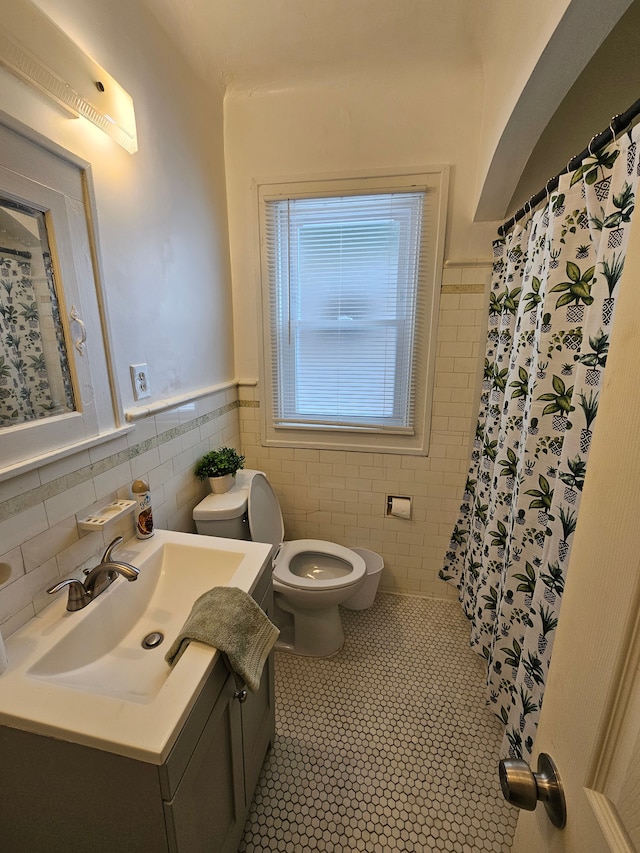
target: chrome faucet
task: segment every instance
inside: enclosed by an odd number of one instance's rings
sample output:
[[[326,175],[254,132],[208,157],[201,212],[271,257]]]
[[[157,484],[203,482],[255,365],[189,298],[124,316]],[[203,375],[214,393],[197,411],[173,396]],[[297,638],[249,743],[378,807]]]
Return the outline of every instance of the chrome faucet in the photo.
[[[124,577],[129,581],[136,581],[140,570],[128,563],[112,558],[112,552],[114,548],[123,542],[123,537],[119,536],[112,541],[105,551],[100,563],[93,568],[85,570],[86,579],[84,583],[74,578],[63,580],[46,590],[50,594],[54,594],[66,587],[68,591],[67,611],[76,611],[85,607],[98,596],[120,575]]]

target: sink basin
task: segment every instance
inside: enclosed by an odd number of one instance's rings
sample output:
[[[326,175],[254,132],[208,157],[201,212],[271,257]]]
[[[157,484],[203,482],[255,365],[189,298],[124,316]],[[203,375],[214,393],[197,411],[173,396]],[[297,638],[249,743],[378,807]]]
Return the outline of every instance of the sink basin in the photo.
[[[0,724],[60,737],[158,763],[163,761],[214,663],[218,651],[201,643],[191,643],[173,669],[163,659],[188,616],[194,601],[211,587],[229,585],[251,592],[270,554],[271,547],[265,544],[157,530],[152,540],[131,540],[118,548],[116,556],[140,569],[139,579],[131,583],[120,577],[104,592],[80,612],[67,612],[65,594],[6,641],[9,668],[0,678]],[[142,641],[153,632],[164,636],[162,643],[152,648],[143,648]]]
[[[83,609],[84,619],[77,619],[78,613],[71,613],[65,618],[74,623],[69,632],[27,670],[27,675],[45,679],[76,689],[113,696],[127,701],[148,702],[158,693],[171,671],[163,658],[190,613],[193,602],[203,593],[214,586],[234,585],[232,579],[244,558],[244,554],[217,548],[213,559],[211,549],[198,544],[167,542],[154,550],[138,567],[141,573],[133,584],[120,577],[93,602]],[[142,647],[142,640],[152,632],[160,632],[166,639],[152,650]],[[136,558],[121,547],[117,557],[128,562]]]

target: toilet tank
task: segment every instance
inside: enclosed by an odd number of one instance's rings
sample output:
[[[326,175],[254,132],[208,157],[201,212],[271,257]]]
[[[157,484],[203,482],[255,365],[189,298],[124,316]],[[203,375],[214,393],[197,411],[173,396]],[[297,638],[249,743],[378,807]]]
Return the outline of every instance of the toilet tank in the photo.
[[[236,477],[236,481],[231,489],[223,494],[210,494],[193,509],[193,516],[198,534],[228,538],[249,540],[251,539],[247,515],[247,505],[250,477],[246,476],[249,472],[239,471]]]

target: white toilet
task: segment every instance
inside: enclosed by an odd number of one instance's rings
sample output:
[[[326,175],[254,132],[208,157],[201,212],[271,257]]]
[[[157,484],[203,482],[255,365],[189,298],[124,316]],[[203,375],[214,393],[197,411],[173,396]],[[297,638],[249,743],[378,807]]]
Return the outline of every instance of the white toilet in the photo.
[[[343,646],[344,636],[338,605],[355,595],[366,581],[366,565],[363,557],[348,548],[322,540],[305,539],[283,543],[284,525],[278,500],[265,475],[260,471],[242,470],[236,474],[236,482],[229,492],[222,494],[210,494],[194,508],[193,516],[198,534],[240,539],[248,539],[280,546],[273,557],[273,582],[275,605],[274,621],[282,633],[276,646],[300,655],[323,657],[334,654]]]

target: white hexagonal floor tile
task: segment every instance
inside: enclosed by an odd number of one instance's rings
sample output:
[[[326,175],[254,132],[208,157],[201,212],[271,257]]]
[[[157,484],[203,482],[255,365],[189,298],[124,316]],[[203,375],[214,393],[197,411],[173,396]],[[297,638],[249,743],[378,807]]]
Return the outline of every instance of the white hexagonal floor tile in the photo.
[[[483,663],[469,647],[469,625],[456,602],[380,593],[373,607],[364,611],[341,610],[347,640],[341,652],[328,659],[303,658],[284,653],[276,653],[276,733],[274,747],[267,757],[239,850],[243,853],[262,851],[348,853],[355,851],[449,851],[508,853],[518,813],[503,800],[498,781],[497,762],[502,733],[500,723],[486,706]]]

